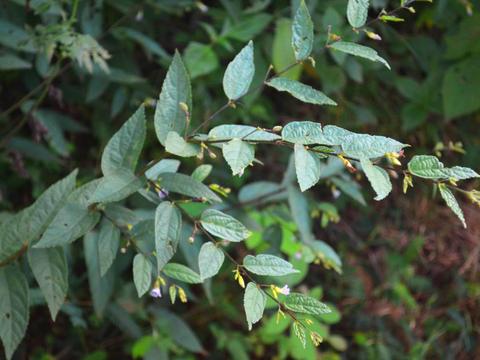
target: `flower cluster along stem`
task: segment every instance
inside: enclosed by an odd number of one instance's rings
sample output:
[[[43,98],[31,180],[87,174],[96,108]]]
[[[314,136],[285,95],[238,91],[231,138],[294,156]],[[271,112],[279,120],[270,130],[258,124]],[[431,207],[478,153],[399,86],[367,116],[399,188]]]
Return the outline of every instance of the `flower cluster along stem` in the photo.
[[[383,15],[392,16],[396,14],[402,10],[407,9],[409,5],[411,5],[417,1],[418,0],[408,0],[402,5],[401,5],[394,9],[385,13],[380,12],[377,16],[377,17],[371,20],[361,27],[359,28],[354,29],[358,31],[368,28],[366,27],[368,27],[381,20],[381,16]]]
[[[258,283],[251,275],[244,266],[234,259],[232,255],[225,249],[221,246],[219,246],[220,244],[213,236],[204,229],[199,221],[193,218],[190,214],[180,207],[178,207],[183,215],[188,218],[188,220],[208,238],[208,240],[215,244],[218,248],[222,250],[228,260],[237,268],[241,270],[243,275],[250,281],[260,288],[269,286],[270,285]],[[293,320],[297,322],[306,329],[308,329],[307,325],[303,324],[303,322],[297,318],[295,313],[285,307],[286,306],[267,291],[262,291],[275,302],[283,312],[287,313]]]

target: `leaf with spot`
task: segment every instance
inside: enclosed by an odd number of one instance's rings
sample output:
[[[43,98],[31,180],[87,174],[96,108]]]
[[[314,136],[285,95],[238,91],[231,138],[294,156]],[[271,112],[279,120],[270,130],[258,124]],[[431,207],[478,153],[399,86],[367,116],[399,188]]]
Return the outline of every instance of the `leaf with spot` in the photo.
[[[182,61],[180,54],[176,51],[164,81],[162,87],[156,107],[154,118],[154,123],[157,136],[161,144],[165,145],[167,134],[171,131],[181,134],[185,131],[187,120],[186,113],[180,108],[180,103],[185,103],[190,113],[192,112],[192,100],[190,80],[186,69]]]
[[[28,252],[28,259],[30,267],[37,282],[45,298],[53,321],[55,321],[57,314],[65,300],[68,288],[68,267],[64,251],[62,247],[52,247],[54,248],[40,249],[30,248]]]
[[[0,268],[0,337],[2,341],[6,358],[11,359],[14,352],[24,337],[27,327],[29,319],[29,292],[27,279],[22,271],[15,265],[9,265]]]
[[[295,15],[292,26],[292,46],[294,50],[296,61],[303,61],[309,57],[313,47],[314,34],[314,30],[313,23],[311,19],[310,14],[304,0],[302,0],[299,5]]]
[[[20,251],[22,247],[28,244],[35,244],[57,214],[60,209],[65,205],[66,200],[75,187],[76,178],[78,171],[74,170],[69,175],[50,186],[31,206],[14,215],[10,220],[0,224],[0,262],[4,261],[16,253]]]
[[[89,210],[88,205],[91,197],[97,188],[100,180],[96,179],[76,189],[67,199],[66,203],[58,212],[52,221],[46,229],[39,242],[33,247],[38,248],[42,248],[58,246],[70,243],[82,236],[93,228],[97,224],[100,219],[100,212],[93,210]]]

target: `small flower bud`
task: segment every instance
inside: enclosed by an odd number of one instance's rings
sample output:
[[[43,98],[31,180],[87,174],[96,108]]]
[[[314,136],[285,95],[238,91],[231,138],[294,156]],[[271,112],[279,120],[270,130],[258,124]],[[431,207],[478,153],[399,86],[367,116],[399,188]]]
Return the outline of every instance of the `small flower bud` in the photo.
[[[381,36],[376,33],[366,30],[364,30],[365,34],[371,39],[373,40],[380,41],[382,40]]]
[[[179,102],[179,106],[183,112],[188,113],[189,113],[189,109],[187,104],[183,102]]]
[[[180,300],[182,303],[186,303],[188,301],[187,296],[184,290],[182,289],[184,288],[178,287],[178,293]]]
[[[169,292],[171,303],[174,304],[176,299],[177,290],[175,285],[171,285],[169,288]]]
[[[272,128],[272,131],[278,133],[282,131],[283,127],[279,125],[275,126]]]

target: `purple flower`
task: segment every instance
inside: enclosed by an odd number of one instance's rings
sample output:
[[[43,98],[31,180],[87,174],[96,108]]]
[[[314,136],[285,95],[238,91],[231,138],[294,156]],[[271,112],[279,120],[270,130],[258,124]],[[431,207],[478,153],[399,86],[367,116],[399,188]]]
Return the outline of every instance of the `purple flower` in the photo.
[[[158,298],[162,297],[162,296],[161,292],[160,287],[154,287],[150,292],[150,296],[154,298]]]
[[[290,287],[289,289],[288,285],[284,285],[283,287],[279,289],[279,293],[280,293],[287,296],[290,294]]]
[[[169,194],[168,190],[164,189],[160,189],[156,191],[158,192],[157,193],[160,199],[162,200],[166,198]]]

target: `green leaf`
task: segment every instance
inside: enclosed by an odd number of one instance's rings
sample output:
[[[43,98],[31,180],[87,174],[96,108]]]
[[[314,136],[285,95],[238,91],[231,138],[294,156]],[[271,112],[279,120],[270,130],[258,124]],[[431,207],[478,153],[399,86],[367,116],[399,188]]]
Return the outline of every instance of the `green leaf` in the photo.
[[[152,275],[153,266],[149,260],[145,255],[141,254],[137,254],[134,258],[133,263],[133,276],[134,282],[138,295],[138,297],[142,297],[149,289],[151,285]]]
[[[219,271],[224,261],[225,256],[222,250],[217,247],[213,242],[208,242],[203,244],[200,250],[198,258],[198,262],[200,274],[202,281],[208,278],[215,276]]]
[[[213,167],[209,164],[202,164],[195,169],[191,175],[192,178],[197,181],[201,182],[206,179],[211,172]]]
[[[120,168],[102,178],[97,188],[89,200],[90,204],[99,203],[107,203],[116,202],[124,199],[136,192],[142,187],[143,181],[132,173],[130,169]]]
[[[0,335],[4,348],[6,358],[11,359],[14,352],[20,343],[24,336],[26,331],[29,319],[29,292],[27,279],[22,271],[15,265],[0,267],[0,320]]]
[[[314,144],[324,144],[328,142],[323,135],[322,130],[321,124],[319,123],[308,121],[294,121],[287,124],[282,130],[282,139],[289,142],[296,144],[301,144],[305,145]]]
[[[30,63],[23,59],[12,54],[7,53],[7,54],[0,55],[0,71],[13,70],[20,70],[29,69],[33,66]]]
[[[249,255],[245,256],[243,262],[243,266],[249,271],[253,273],[258,275],[269,276],[281,276],[300,272],[293,268],[292,264],[276,256],[272,255],[265,254],[261,254],[256,256]]]
[[[328,125],[323,128],[324,136],[330,145],[340,145],[343,151],[346,155],[357,159],[363,158],[374,158],[381,157],[390,152],[398,152],[408,146],[388,137],[365,134],[354,133],[336,126]]]
[[[174,279],[190,284],[195,284],[202,283],[202,280],[199,274],[184,265],[176,263],[169,263],[164,266],[162,272],[167,276]]]
[[[100,223],[100,227],[98,241],[98,251],[100,271],[100,275],[104,276],[111,266],[116,257],[119,247],[120,243],[120,239],[121,233],[119,228],[113,224],[110,220],[105,217]]]
[[[78,171],[75,170],[63,179],[52,185],[29,207],[16,214],[10,220],[0,224],[0,262],[4,261],[16,253],[20,251],[23,246],[27,246],[30,243],[34,245],[56,215],[59,210],[65,203],[68,196],[73,190],[75,186],[75,182]]]
[[[210,45],[207,45],[196,42],[190,42],[185,50],[184,55],[185,65],[189,72],[191,79],[204,75],[208,74],[216,70],[219,66],[219,62],[216,54]]]
[[[258,202],[258,204],[266,202],[275,201],[282,201],[286,199],[286,195],[285,191],[286,189],[279,184],[273,182],[263,181],[256,182],[250,183],[241,188],[238,195],[238,198],[241,203]]]
[[[93,307],[97,316],[102,317],[113,293],[115,278],[115,273],[112,267],[102,278],[100,271],[98,249],[97,242],[98,244],[98,232],[92,231],[85,235],[83,240],[84,254],[87,269],[90,293],[93,303]]]
[[[133,226],[130,232],[132,238],[135,239],[136,245],[141,252],[147,254],[153,253],[155,250],[155,219],[148,219],[139,222]]]
[[[302,61],[308,58],[312,50],[314,37],[314,30],[312,21],[307,7],[304,0],[302,0],[295,14],[292,26],[292,46],[294,50],[296,61]]]
[[[390,193],[392,189],[392,185],[388,174],[385,170],[377,166],[373,165],[369,159],[365,158],[361,158],[360,163],[364,172],[368,179],[372,187],[375,191],[377,195],[374,199],[378,201],[382,200]]]
[[[157,265],[158,271],[161,271],[163,267],[167,264],[176,252],[180,236],[182,223],[182,218],[180,210],[173,204],[167,201],[164,201],[158,205],[155,214],[155,244],[157,260]]]
[[[166,151],[172,154],[183,157],[190,157],[197,156],[200,152],[200,146],[196,144],[186,142],[178,133],[172,131],[168,133],[165,143],[165,147]]]
[[[442,162],[440,162],[438,158],[434,156],[422,155],[417,155],[412,158],[408,164],[408,168],[409,172],[418,177],[429,179],[440,179],[445,177],[444,166]]]
[[[339,41],[331,44],[328,46],[332,49],[366,59],[376,62],[379,62],[386,66],[390,70],[391,68],[387,61],[378,55],[377,51],[371,48],[361,45],[355,43]]]
[[[254,147],[238,138],[235,138],[228,142],[224,144],[222,148],[223,155],[225,159],[229,165],[232,171],[233,176],[237,175],[242,176],[245,168],[251,164],[254,159]]]
[[[13,49],[26,52],[32,53],[36,53],[36,48],[29,33],[20,27],[1,18],[0,23],[0,44]]]
[[[260,142],[264,141],[269,142],[277,140],[282,138],[276,134],[259,129],[252,126],[242,125],[221,125],[211,129],[208,135],[209,140],[221,141],[230,140],[234,139],[239,138],[245,141]]]
[[[349,0],[347,7],[347,17],[348,21],[353,28],[359,28],[365,25],[367,18],[368,14],[369,0]]]
[[[290,213],[297,226],[302,242],[307,243],[312,240],[312,234],[311,229],[312,227],[309,209],[308,202],[304,194],[299,191],[297,187],[289,186],[288,189],[288,201],[290,209]]]
[[[461,221],[464,228],[468,228],[467,227],[463,212],[458,203],[454,195],[451,190],[447,188],[445,184],[438,184],[438,187],[441,195],[447,205]]]
[[[231,38],[240,41],[244,42],[248,41],[253,38],[260,33],[271,22],[272,16],[264,13],[259,14],[251,15],[250,14],[243,19],[234,24],[223,36]]]
[[[67,294],[68,286],[68,267],[64,251],[62,247],[55,247],[46,249],[38,249],[30,248],[28,252],[28,259],[30,267],[37,282],[45,298],[53,321],[55,321],[57,314],[63,304]]]
[[[272,47],[272,63],[277,74],[296,61],[294,51],[291,45],[292,33],[292,23],[291,19],[281,18],[277,20],[275,30]],[[296,66],[280,75],[293,80],[298,80],[302,70],[302,66]]]
[[[138,109],[120,129],[112,137],[107,144],[102,154],[101,165],[102,171],[105,176],[114,174],[119,168],[127,169],[134,172],[145,141],[146,133],[146,122],[144,106],[142,104]]]
[[[204,198],[210,202],[215,203],[221,203],[222,201],[216,194],[205,185],[195,180],[191,177],[187,175],[178,173],[163,173],[159,175],[160,186],[170,192],[177,193],[195,198]]]
[[[152,38],[147,36],[143,33],[135,30],[131,28],[121,27],[117,27],[116,30],[132,40],[135,41],[143,47],[146,51],[159,57],[163,59],[168,59],[170,57],[162,47]]]
[[[84,185],[77,189],[67,198],[67,202],[58,212],[50,224],[49,224],[40,240],[34,247],[39,248],[52,247],[71,243],[92,229],[96,225],[100,218],[100,213],[89,209],[88,206],[90,197],[95,192],[100,180],[94,180]]]
[[[295,144],[294,148],[295,154],[295,166],[297,178],[301,191],[303,192],[307,190],[316,184],[320,178],[320,161],[318,157],[308,151],[303,145],[299,144]]]
[[[333,177],[329,180],[331,180],[334,185],[338,187],[340,191],[352,198],[362,205],[366,207],[366,202],[360,189],[360,185],[351,179],[347,180],[343,178]]]
[[[297,81],[282,77],[276,77],[266,83],[267,85],[272,87],[279,91],[284,91],[290,93],[294,97],[304,102],[319,105],[332,105],[336,107],[337,103],[328,97],[322,92],[315,89],[308,85],[303,84]]]
[[[238,242],[243,240],[250,236],[250,232],[243,224],[233,217],[215,209],[207,209],[202,213],[200,221],[203,228],[213,235],[229,241]]]
[[[284,305],[289,309],[295,312],[313,315],[320,315],[330,313],[331,309],[325,304],[321,302],[314,298],[298,293],[290,293],[286,298]]]
[[[292,326],[292,327],[294,334],[299,340],[304,348],[306,347],[306,337],[305,330],[301,324],[299,322],[295,321]]]
[[[192,100],[190,80],[181,58],[180,54],[176,51],[164,81],[155,112],[154,121],[156,133],[161,144],[164,145],[168,134],[171,130],[181,135],[185,130],[186,126],[186,113],[180,107],[180,103],[185,103],[188,107],[190,114],[192,111]]]
[[[266,303],[266,296],[264,292],[253,282],[249,282],[246,287],[244,297],[244,307],[249,330],[252,330],[252,325],[260,321],[263,316],[264,311]]]
[[[408,169],[412,175],[423,178],[430,179],[449,179],[462,180],[480,177],[480,175],[473,170],[469,168],[457,166],[450,168],[445,168],[443,163],[435,156],[421,155],[417,155],[412,158],[408,164]]]
[[[312,250],[315,254],[323,263],[327,268],[332,268],[339,273],[343,272],[342,271],[342,263],[340,258],[333,248],[328,244],[319,240],[315,240],[308,244]]]
[[[175,343],[184,349],[197,353],[206,354],[206,352],[197,336],[194,332],[188,325],[188,324],[179,317],[173,313],[159,308],[158,306],[155,312],[157,319],[157,324],[161,324],[164,331],[169,334]],[[152,357],[157,359],[157,353]],[[168,356],[164,356],[166,357],[161,359],[168,359]]]
[[[150,180],[156,181],[161,173],[175,173],[177,172],[180,165],[180,161],[179,160],[171,159],[162,159],[156,164],[150,168],[145,172],[145,176]]]
[[[255,70],[253,42],[251,40],[236,56],[228,65],[223,78],[223,88],[226,95],[230,100],[237,100],[247,93],[253,79]]]

